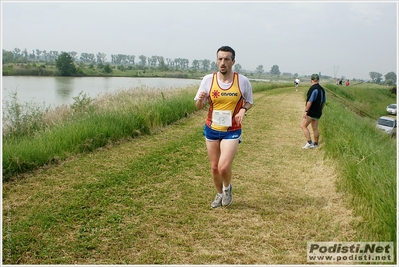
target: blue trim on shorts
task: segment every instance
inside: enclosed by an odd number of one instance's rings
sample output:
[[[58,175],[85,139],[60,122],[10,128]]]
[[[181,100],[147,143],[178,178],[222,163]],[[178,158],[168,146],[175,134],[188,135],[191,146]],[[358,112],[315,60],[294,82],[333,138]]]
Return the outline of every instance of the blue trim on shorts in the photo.
[[[239,140],[240,143],[242,141],[241,137],[242,129],[240,129],[232,131],[225,131],[227,132],[221,131],[217,131],[212,129],[208,126],[205,123],[203,134],[207,140],[213,141],[224,140],[222,139]]]

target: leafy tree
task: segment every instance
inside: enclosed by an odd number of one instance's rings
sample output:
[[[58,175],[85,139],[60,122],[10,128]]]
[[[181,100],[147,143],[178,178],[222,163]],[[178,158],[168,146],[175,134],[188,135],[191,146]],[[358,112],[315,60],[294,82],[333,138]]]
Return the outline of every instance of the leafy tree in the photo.
[[[157,64],[158,58],[157,56],[153,56],[150,58],[148,58],[148,64],[151,66],[155,67]]]
[[[133,55],[129,55],[131,56],[127,56],[127,60],[129,64],[133,64],[134,66],[135,62],[135,56]]]
[[[36,49],[36,52],[37,58],[40,62],[40,56],[42,53],[42,51],[38,49]]]
[[[392,79],[387,79],[386,81],[385,79],[385,84],[389,86],[391,86],[395,84],[394,80]]]
[[[280,73],[279,66],[277,65],[273,65],[270,71],[270,74],[276,75],[280,75],[281,71]]]
[[[241,72],[242,68],[243,67],[239,64],[235,64],[234,67],[234,71],[237,72]]]
[[[214,61],[212,61],[211,66],[211,70],[213,71],[217,71],[218,69],[217,63]],[[237,64],[237,65],[241,66],[238,64]]]
[[[80,61],[81,59],[84,62],[89,63],[93,63],[95,60],[95,55],[91,53],[81,53]]]
[[[76,74],[77,71],[72,57],[71,55],[65,52],[64,52],[57,58],[56,62],[56,66],[62,76],[70,76]]]
[[[261,74],[264,72],[263,65],[259,65],[256,69],[256,73]]]
[[[397,77],[395,73],[396,72],[390,72],[388,73],[384,76],[386,81],[386,84],[388,80],[392,80],[394,85],[395,83],[396,85]]]
[[[144,66],[146,65],[147,61],[147,57],[143,55],[140,55],[139,57],[140,61],[139,65]]]
[[[28,58],[28,53],[26,47],[23,52],[22,50],[22,56],[26,58]]]
[[[46,62],[47,60],[48,54],[46,50],[43,50],[42,52],[45,59]]]
[[[49,54],[50,61],[55,61],[57,58],[59,53],[57,52],[59,51],[50,51]]]
[[[29,58],[33,60],[35,59],[35,50],[32,50],[32,54],[29,54]]]
[[[174,60],[176,68],[185,69],[187,69],[189,66],[189,61],[190,60],[181,58],[177,58]],[[198,63],[198,60],[197,61]]]
[[[71,56],[74,61],[76,61],[77,57],[77,55],[78,53],[74,51],[69,51],[71,52],[68,52]]]
[[[173,59],[167,58],[165,60],[168,67],[172,67],[173,69],[174,65],[174,61],[171,60]]]
[[[14,58],[19,58],[20,56],[20,52],[22,51],[18,48],[16,48],[13,50]]]
[[[165,60],[164,57],[160,56],[157,56],[158,64],[158,69],[164,71],[168,70],[168,66],[165,64]]]
[[[210,67],[210,61],[211,60],[205,59],[201,61],[202,67],[202,69],[207,71]]]
[[[381,80],[382,74],[377,72],[370,72],[369,75],[373,82],[376,82],[374,83],[380,84],[381,82]]]
[[[193,60],[192,64],[192,68],[195,70],[198,70],[200,66],[200,64],[199,60]]]
[[[97,53],[96,58],[97,58],[97,62],[98,64],[102,64],[105,63],[106,58],[106,54],[104,53],[99,53],[101,52]]]
[[[112,54],[111,55],[111,63],[116,64],[124,64],[125,58],[128,56],[121,54],[116,54],[118,55]]]
[[[2,63],[4,64],[13,62],[14,58],[14,54],[10,51],[7,51],[3,49],[2,52]]]

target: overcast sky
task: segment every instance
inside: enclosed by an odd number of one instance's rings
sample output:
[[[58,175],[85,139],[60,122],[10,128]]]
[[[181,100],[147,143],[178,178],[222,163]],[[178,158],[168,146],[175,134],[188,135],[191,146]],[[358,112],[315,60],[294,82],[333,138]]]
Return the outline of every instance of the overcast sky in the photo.
[[[261,64],[266,72],[274,65],[278,65],[280,71],[308,75],[314,73],[338,77],[369,79],[369,72],[374,71],[384,75],[393,70],[397,75],[398,53],[398,1],[372,2],[368,1],[356,2],[310,2],[226,1],[139,1],[87,2],[72,1],[58,2],[37,2],[1,1],[1,31],[2,49],[11,51],[15,48],[27,49],[30,54],[34,50],[77,52],[79,57],[81,53],[105,53],[109,61],[112,54],[136,55],[136,63],[140,54],[149,57],[156,55],[172,59],[185,58],[190,61],[206,59],[216,61],[216,49],[223,45],[230,45],[236,52],[236,64],[240,64],[243,69],[254,70]]]

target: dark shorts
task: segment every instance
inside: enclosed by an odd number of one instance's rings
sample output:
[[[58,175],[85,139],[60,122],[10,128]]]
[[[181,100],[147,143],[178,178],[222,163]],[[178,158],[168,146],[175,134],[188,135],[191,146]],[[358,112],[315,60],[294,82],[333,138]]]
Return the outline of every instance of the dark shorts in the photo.
[[[319,120],[321,118],[322,114],[318,113],[316,113],[309,111],[307,114],[308,116],[314,120]]]
[[[206,139],[210,141],[216,141],[229,139],[230,140],[239,140],[240,143],[242,141],[241,136],[242,131],[241,129],[233,131],[227,131],[225,132],[221,131],[217,131],[212,129],[205,124],[204,127],[204,131],[203,133]]]
[[[319,120],[321,118],[319,117],[314,117],[308,116],[312,119],[315,120]]]

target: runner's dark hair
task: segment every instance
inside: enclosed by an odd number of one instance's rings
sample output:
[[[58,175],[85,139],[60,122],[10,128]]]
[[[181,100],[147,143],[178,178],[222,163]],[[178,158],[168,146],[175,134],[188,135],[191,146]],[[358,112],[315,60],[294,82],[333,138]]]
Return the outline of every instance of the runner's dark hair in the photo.
[[[217,53],[220,51],[227,52],[231,52],[232,54],[232,60],[235,60],[235,51],[229,46],[224,46],[220,47],[217,51]]]

